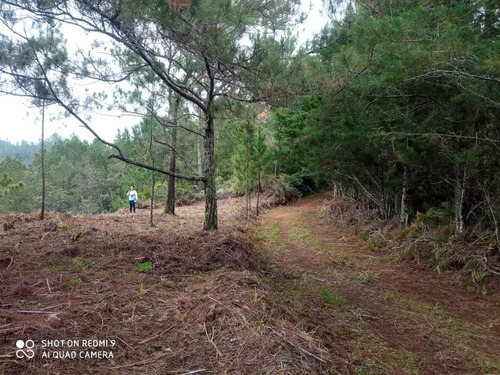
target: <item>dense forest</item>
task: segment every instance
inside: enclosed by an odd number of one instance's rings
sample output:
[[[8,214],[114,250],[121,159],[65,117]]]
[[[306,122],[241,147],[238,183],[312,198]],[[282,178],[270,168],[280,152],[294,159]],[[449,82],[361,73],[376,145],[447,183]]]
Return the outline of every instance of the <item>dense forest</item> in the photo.
[[[2,91],[29,97],[39,108],[56,104],[97,136],[91,144],[74,139],[58,140],[46,154],[47,208],[60,212],[101,213],[115,210],[124,205],[126,187],[136,185],[143,201],[151,198],[153,190],[171,213],[175,210],[172,202],[182,194],[204,194],[206,201],[206,229],[217,228],[216,193],[229,190],[248,194],[282,184],[296,196],[327,189],[375,210],[381,219],[397,218],[404,227],[419,219],[453,225],[453,233],[484,233],[499,242],[500,198],[499,162],[500,74],[500,10],[497,1],[387,1],[325,2],[331,22],[307,44],[299,46],[288,31],[300,20],[292,1],[251,4],[223,1],[163,2],[154,11],[147,2],[123,3],[116,14],[102,3],[79,1],[74,15],[62,2],[42,7],[22,1],[7,1],[2,6],[4,26],[12,35],[2,37],[0,63],[3,75],[15,79],[3,81]],[[126,113],[142,114],[143,120],[131,131],[122,131],[111,144],[98,137],[99,131],[81,112],[98,106],[103,94],[94,94],[78,104],[68,82],[84,78],[108,82],[129,81],[129,89],[118,88],[113,102]],[[23,190],[10,193],[2,202],[1,212],[36,210],[40,200],[41,158],[39,153],[29,165],[25,156],[3,158],[0,170],[15,182],[24,182]],[[114,41],[110,60],[83,55],[71,63],[59,24],[77,23],[98,34],[110,35]],[[30,35],[18,32],[19,14],[30,15],[34,23]],[[150,48],[150,23],[163,38]],[[35,26],[49,19],[49,27]],[[200,33],[211,36],[206,44]],[[96,49],[106,43],[96,41]]]

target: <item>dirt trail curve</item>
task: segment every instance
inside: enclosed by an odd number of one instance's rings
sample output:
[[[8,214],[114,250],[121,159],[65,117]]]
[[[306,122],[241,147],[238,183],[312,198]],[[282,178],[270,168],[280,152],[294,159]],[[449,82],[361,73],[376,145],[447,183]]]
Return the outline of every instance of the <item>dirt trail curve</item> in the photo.
[[[328,194],[319,194],[302,199],[298,202],[266,212],[257,226],[256,235],[260,248],[284,276],[274,281],[281,297],[272,302],[276,306],[284,306],[283,310],[301,330],[311,332],[322,341],[326,351],[336,359],[338,373],[371,374],[500,374],[500,296],[498,292],[485,296],[469,290],[454,277],[453,273],[440,273],[409,263],[398,262],[386,251],[369,246],[369,242],[345,228],[325,223],[321,218],[322,208]]]

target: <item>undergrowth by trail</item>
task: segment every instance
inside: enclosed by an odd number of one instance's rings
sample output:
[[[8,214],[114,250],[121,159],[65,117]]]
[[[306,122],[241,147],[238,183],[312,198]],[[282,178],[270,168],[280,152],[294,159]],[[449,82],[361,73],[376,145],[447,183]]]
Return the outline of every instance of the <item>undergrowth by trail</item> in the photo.
[[[407,262],[403,263],[399,258],[341,223],[329,224],[321,219],[326,194],[303,198],[300,202],[269,211],[253,229],[254,241],[273,268],[268,281],[277,294],[270,294],[270,304],[285,313],[298,330],[312,334],[321,341],[337,361],[331,369],[332,373],[375,374],[491,374],[500,372],[500,300],[498,292],[484,296],[476,290],[470,290],[450,272],[439,273]]]

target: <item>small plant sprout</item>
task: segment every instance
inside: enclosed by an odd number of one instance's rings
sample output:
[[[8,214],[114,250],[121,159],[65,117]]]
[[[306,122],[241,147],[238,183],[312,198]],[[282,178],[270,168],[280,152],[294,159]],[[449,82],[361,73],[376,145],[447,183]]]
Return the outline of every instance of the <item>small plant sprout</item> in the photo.
[[[145,263],[140,263],[136,265],[136,268],[138,272],[147,272],[152,270],[153,269],[153,265],[152,262],[143,262]]]
[[[79,277],[74,278],[70,279],[69,283],[71,288],[73,288],[73,289],[77,287],[82,283],[82,279]]]
[[[336,306],[339,307],[344,306],[345,302],[344,298],[336,291],[331,290],[326,286],[322,285],[319,290],[319,293],[325,309],[328,309]]]
[[[55,265],[50,267],[49,268],[49,272],[53,273],[57,273],[62,271],[64,268],[64,266],[60,265]]]
[[[76,256],[72,261],[72,269],[77,272],[81,271],[82,270],[86,267],[86,264],[80,256]]]
[[[375,282],[375,275],[370,271],[364,271],[360,273],[360,278],[362,283],[365,284],[370,284],[374,282]]]
[[[146,293],[147,292],[144,285],[144,278],[142,278],[140,284],[140,286],[139,290],[140,296],[144,296]]]

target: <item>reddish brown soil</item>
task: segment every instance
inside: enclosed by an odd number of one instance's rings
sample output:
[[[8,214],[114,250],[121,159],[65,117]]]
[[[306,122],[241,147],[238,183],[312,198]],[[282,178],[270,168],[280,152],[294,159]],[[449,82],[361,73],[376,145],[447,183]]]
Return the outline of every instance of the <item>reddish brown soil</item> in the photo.
[[[335,363],[333,372],[367,374],[487,374],[500,373],[500,295],[498,291],[483,295],[469,290],[452,272],[440,273],[409,263],[401,263],[384,250],[371,251],[363,239],[341,224],[335,225],[325,223],[320,217],[327,193],[301,199],[296,203],[269,211],[264,216],[256,233],[260,248],[274,261],[275,271],[280,270],[284,277],[274,279],[275,284],[282,292],[280,297],[271,302],[284,307],[290,319],[307,332],[314,332],[314,337],[319,338],[330,352]],[[339,306],[331,306],[331,293],[339,294],[345,302]],[[363,277],[370,271],[376,279],[369,284]]]

